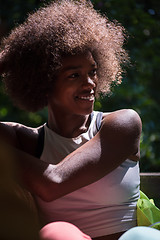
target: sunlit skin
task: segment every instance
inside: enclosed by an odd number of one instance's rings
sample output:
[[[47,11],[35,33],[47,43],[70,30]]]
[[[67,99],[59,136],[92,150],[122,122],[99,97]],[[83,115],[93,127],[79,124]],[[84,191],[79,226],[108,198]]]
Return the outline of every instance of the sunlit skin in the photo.
[[[105,93],[110,90],[111,84],[115,82],[121,83],[123,70],[123,66],[128,62],[128,55],[123,46],[126,37],[124,29],[118,22],[110,22],[108,18],[95,11],[90,1],[80,0],[75,1],[64,0],[60,1],[51,1],[51,4],[41,8],[28,16],[27,21],[14,29],[9,36],[3,40],[0,55],[0,74],[3,74],[3,78],[7,91],[13,103],[18,107],[29,112],[36,112],[48,106],[48,125],[51,130],[64,137],[69,138],[77,137],[81,134],[86,132],[90,126],[96,91]],[[3,149],[3,161],[9,155],[17,167],[16,173],[19,177],[15,180],[20,186],[24,186],[31,194],[47,202],[53,201],[99,180],[117,168],[128,158],[135,161],[139,161],[139,147],[142,124],[139,116],[133,109],[123,109],[108,113],[103,113],[101,127],[94,137],[72,152],[56,165],[50,164],[39,159],[38,148],[43,149],[43,146],[39,146],[39,138],[44,126],[29,127],[19,123],[9,122],[0,122],[0,154]],[[121,233],[101,237],[97,232],[98,236],[92,240],[117,240]],[[28,224],[27,229],[31,229]],[[56,238],[51,236],[52,240]]]
[[[61,163],[54,166],[49,165],[42,161],[40,161],[35,158],[38,136],[38,128],[30,128],[17,123],[0,123],[0,132],[2,139],[24,152],[20,152],[16,150],[17,158],[20,162],[22,169],[22,177],[24,184],[30,192],[39,196],[46,201],[51,201],[93,182],[101,178],[117,167],[128,157],[136,162],[139,158],[139,141],[141,129],[141,122],[137,114],[132,110],[122,110],[109,113],[104,113],[103,118],[102,127],[95,137],[66,157]],[[90,115],[93,110],[98,79],[97,74],[98,67],[90,51],[77,55],[64,56],[62,60],[62,65],[56,75],[56,79],[55,84],[48,95],[48,122],[49,128],[62,136],[69,138],[76,137],[82,133],[86,132],[90,124]],[[116,233],[116,234],[94,238],[92,240],[117,240],[122,233]],[[26,155],[27,152],[32,155]],[[108,158],[106,162],[106,155]]]
[[[56,82],[53,90],[48,97],[48,107],[49,113],[48,120],[48,124],[51,129],[63,136],[68,137],[76,137],[81,133],[87,131],[87,127],[89,126],[89,115],[93,110],[94,103],[95,99],[96,87],[98,79],[97,74],[97,65],[93,58],[92,54],[89,52],[82,54],[64,57],[62,61],[62,66],[59,71],[57,75]]]
[[[139,116],[132,110],[122,110],[109,113],[104,113],[103,118],[102,127],[95,137],[69,155],[59,164],[52,166],[35,158],[38,136],[39,128],[30,128],[18,123],[0,123],[0,132],[2,139],[11,145],[23,151],[24,152],[15,151],[22,170],[22,177],[24,184],[29,191],[39,196],[46,201],[51,201],[93,182],[101,178],[117,167],[128,157],[135,161],[139,160],[139,141],[141,130],[141,122]],[[98,79],[97,74],[97,65],[90,51],[77,55],[63,57],[62,61],[62,65],[56,75],[56,80],[55,84],[48,95],[48,122],[49,128],[62,136],[69,138],[78,136],[82,133],[87,131],[90,123],[90,115],[93,110]],[[116,233],[116,234],[94,238],[94,240],[116,240],[123,233]],[[32,155],[26,155],[27,152]],[[108,158],[106,162],[106,155]]]

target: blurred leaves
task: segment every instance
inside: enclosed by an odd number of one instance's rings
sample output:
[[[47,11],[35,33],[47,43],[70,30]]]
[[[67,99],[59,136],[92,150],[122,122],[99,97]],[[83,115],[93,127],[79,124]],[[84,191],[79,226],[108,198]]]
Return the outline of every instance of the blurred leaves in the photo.
[[[113,94],[109,97],[97,100],[95,106],[96,110],[111,111],[122,108],[133,108],[140,114],[143,125],[143,131],[141,139],[141,159],[140,163],[141,167],[141,171],[160,171],[160,125],[159,121],[160,115],[160,40],[160,2],[157,0],[152,1],[150,0],[129,0],[131,1],[123,0],[118,1],[114,0],[101,1],[95,0],[96,8],[101,9],[101,11],[106,12],[109,19],[117,19],[126,29],[129,35],[129,38],[126,47],[131,58],[132,67],[127,69],[127,74],[124,78],[121,86],[113,87]]]
[[[160,171],[160,116],[160,31],[160,0],[154,0],[92,0],[95,8],[106,14],[110,20],[117,20],[126,28],[129,38],[125,46],[129,53],[132,66],[127,69],[127,74],[123,76],[123,81],[121,85],[112,87],[112,94],[108,96],[103,96],[95,101],[95,109],[103,111],[113,111],[122,108],[133,108],[140,114],[143,125],[143,131],[141,139],[141,159],[140,163],[141,167],[141,171]],[[4,1],[0,0],[0,37],[7,35],[12,28],[18,24],[24,21],[29,12],[33,12],[37,8],[44,3],[44,1],[36,0],[28,0],[24,1],[18,0],[8,0]],[[0,87],[0,119],[3,121],[13,121],[20,122],[32,126],[36,126],[47,120],[47,110],[42,111],[35,114],[22,111],[13,106],[10,100],[4,95],[1,84]]]

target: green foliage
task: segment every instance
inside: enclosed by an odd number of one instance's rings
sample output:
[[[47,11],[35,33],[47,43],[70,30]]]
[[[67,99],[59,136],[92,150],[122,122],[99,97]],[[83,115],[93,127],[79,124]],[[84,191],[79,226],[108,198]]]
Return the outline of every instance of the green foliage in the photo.
[[[101,1],[95,0],[96,8],[101,9],[101,11],[106,12],[108,17],[113,20],[116,19],[126,28],[129,35],[129,39],[126,46],[127,49],[131,58],[131,67],[127,69],[127,75],[124,77],[122,85],[113,87],[113,94],[109,97],[107,96],[100,99],[95,103],[95,109],[106,111],[111,111],[122,108],[133,108],[140,114],[143,125],[143,131],[141,139],[141,160],[140,162],[142,171],[160,171],[160,154],[159,150],[160,142],[160,123],[159,125],[160,110],[159,106],[160,100],[160,48],[160,2],[155,0],[156,1],[120,0],[119,1],[113,0]]]
[[[129,37],[126,47],[131,58],[131,64],[132,66],[127,69],[127,73],[124,77],[121,85],[112,87],[113,91],[112,95],[102,97],[95,102],[95,109],[103,111],[113,111],[122,108],[133,108],[140,114],[143,125],[143,131],[141,139],[141,171],[160,171],[160,153],[159,149],[160,143],[160,123],[159,125],[160,110],[159,106],[160,102],[160,36],[160,2],[157,0],[117,0],[93,0],[96,9],[100,10],[101,12],[106,13],[110,20],[118,20],[127,30]],[[44,3],[39,0],[28,0],[24,1],[18,0],[7,0],[0,3],[0,37],[6,35],[13,27],[22,22],[26,17],[28,13],[33,11]],[[13,121],[20,122],[32,126],[36,126],[46,121],[47,115],[47,110],[42,111],[35,114],[22,111],[13,106],[10,100],[4,95],[1,84],[0,87],[0,119],[3,121]]]

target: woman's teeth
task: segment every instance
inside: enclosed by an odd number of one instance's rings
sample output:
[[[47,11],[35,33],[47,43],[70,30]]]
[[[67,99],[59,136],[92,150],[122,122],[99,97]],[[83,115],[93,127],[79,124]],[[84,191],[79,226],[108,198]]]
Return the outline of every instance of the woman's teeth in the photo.
[[[91,100],[89,101],[94,100],[94,96],[92,95],[90,96],[82,96],[78,97],[79,99],[86,100]]]

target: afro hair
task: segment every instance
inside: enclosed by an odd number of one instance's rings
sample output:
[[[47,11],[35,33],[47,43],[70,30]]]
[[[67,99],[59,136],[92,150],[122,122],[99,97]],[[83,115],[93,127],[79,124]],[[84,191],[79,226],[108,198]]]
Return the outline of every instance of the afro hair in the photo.
[[[97,92],[105,93],[109,91],[112,82],[121,83],[123,69],[122,67],[124,63],[128,62],[128,56],[123,46],[125,38],[125,30],[120,24],[115,21],[111,22],[104,16],[94,9],[91,1],[77,0],[61,0],[55,1],[39,9],[34,13],[29,15],[25,22],[14,29],[9,36],[3,39],[1,46],[0,71],[3,75],[3,79],[7,92],[17,106],[28,111],[35,112],[47,106],[47,96],[50,90],[53,89],[57,71],[61,66],[61,62],[63,54],[75,54],[89,50],[92,54],[98,66],[98,79]]]

